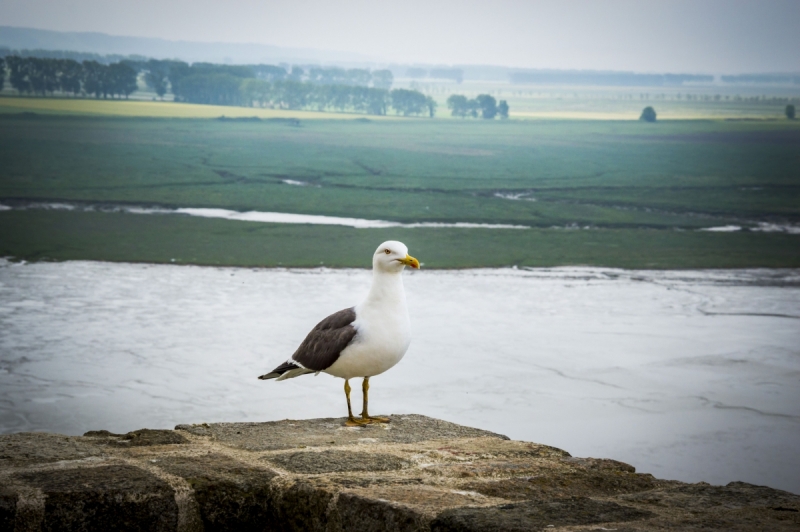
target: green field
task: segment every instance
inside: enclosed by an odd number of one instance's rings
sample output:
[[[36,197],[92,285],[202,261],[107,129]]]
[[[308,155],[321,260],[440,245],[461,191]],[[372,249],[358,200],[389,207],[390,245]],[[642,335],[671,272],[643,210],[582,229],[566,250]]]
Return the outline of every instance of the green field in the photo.
[[[157,101],[136,99],[126,100],[114,100],[68,97],[54,98],[3,97],[0,100],[0,114],[17,114],[26,112],[62,115],[74,115],[163,118],[216,118],[222,116],[235,118],[252,117],[267,119],[293,118],[305,120],[328,119],[355,119],[365,116],[360,114],[258,108],[180,103],[169,101]],[[376,119],[391,119],[395,117],[372,117]]]
[[[370,267],[370,255],[381,241],[398,239],[406,243],[425,268],[451,268],[519,266],[542,267],[569,265],[598,265],[625,268],[799,267],[800,263],[796,235],[741,233],[718,234],[640,229],[622,229],[571,231],[546,230],[506,231],[455,229],[353,229],[348,227],[251,223],[177,216],[139,216],[119,213],[44,211],[0,211],[0,255],[11,255],[28,260],[69,260],[73,259],[233,266],[300,267]]]
[[[715,233],[697,229],[728,225],[753,227],[759,222],[794,224],[800,222],[800,123],[785,121],[662,121],[651,125],[637,121],[517,120],[488,122],[452,120],[299,120],[223,121],[211,119],[149,118],[11,113],[0,99],[0,204],[22,206],[31,201],[68,201],[91,205],[121,204],[176,207],[219,207],[238,211],[257,210],[414,222],[464,222],[527,225],[525,230],[457,229],[369,229],[224,221],[176,216],[32,209],[0,211],[0,255],[29,259],[82,259],[276,266],[365,266],[362,253],[388,238],[400,238],[418,251],[427,267],[460,267],[519,265],[593,265],[668,268],[701,267],[800,266],[800,235],[755,232]]]

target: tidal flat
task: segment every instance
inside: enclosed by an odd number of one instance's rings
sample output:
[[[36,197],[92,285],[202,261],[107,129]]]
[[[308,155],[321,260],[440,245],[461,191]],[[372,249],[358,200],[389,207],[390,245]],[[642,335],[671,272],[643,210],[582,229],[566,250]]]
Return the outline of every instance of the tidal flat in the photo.
[[[702,270],[628,270],[566,266],[562,268],[445,270],[410,272],[405,281],[414,332],[412,347],[398,366],[372,380],[370,408],[374,414],[418,413],[566,449],[575,456],[612,457],[662,478],[719,484],[739,480],[800,493],[800,458],[795,450],[800,437],[800,327],[800,269]],[[0,432],[43,431],[78,434],[99,428],[121,433],[141,428],[170,428],[179,423],[340,417],[345,411],[341,380],[322,374],[275,383],[255,378],[289,357],[309,329],[325,315],[358,302],[369,286],[370,271],[355,269],[266,269],[90,262],[32,263],[1,261],[0,266]]]
[[[0,255],[25,260],[91,260],[216,265],[221,266],[366,267],[361,259],[383,240],[398,238],[425,254],[428,268],[591,266],[639,269],[800,267],[799,210],[800,123],[796,121],[666,121],[650,124],[634,121],[557,121],[515,120],[491,122],[428,119],[259,121],[5,114],[0,104]],[[255,215],[261,220],[349,220],[352,227],[253,222]],[[71,205],[73,210],[46,210],[31,205]],[[133,211],[185,214],[141,217]],[[215,213],[224,219],[191,217],[189,213]]]

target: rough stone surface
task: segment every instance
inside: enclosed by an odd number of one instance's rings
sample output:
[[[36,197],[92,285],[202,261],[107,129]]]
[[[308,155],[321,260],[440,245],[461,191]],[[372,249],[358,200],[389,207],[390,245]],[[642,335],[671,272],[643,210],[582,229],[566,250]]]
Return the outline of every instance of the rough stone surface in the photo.
[[[462,426],[452,423],[424,416],[412,415],[392,415],[392,423],[371,425],[356,428],[344,427],[345,418],[331,418],[308,420],[287,420],[263,423],[222,423],[191,425],[178,425],[176,429],[202,436],[211,436],[217,441],[242,449],[253,451],[283,450],[310,447],[321,447],[338,446],[364,442],[377,443],[411,443],[435,439],[446,440],[461,438],[490,437],[505,439],[509,438],[488,431]]]
[[[84,434],[84,437],[95,439],[105,444],[126,447],[130,447],[188,443],[187,439],[179,433],[171,430],[140,429],[121,435],[111,433],[105,430],[94,431],[90,431]]]
[[[551,446],[509,440],[501,435],[416,415],[393,416],[392,424],[347,428],[343,419],[179,425],[175,431],[141,429],[123,435],[97,430],[78,438],[37,432],[0,436],[0,531],[57,530],[296,531],[365,531],[614,530],[621,531],[706,530],[800,530],[800,496],[766,487],[737,482],[722,486],[665,481],[635,471],[634,467],[611,459],[579,458]]]
[[[292,473],[317,474],[354,471],[388,471],[401,469],[410,465],[407,461],[390,454],[373,453],[349,451],[326,450],[319,452],[299,452],[278,454],[268,458],[269,462]]]
[[[41,433],[19,433],[12,435],[0,435],[0,467],[4,467],[9,465],[43,463],[70,460],[78,460],[93,456],[98,456],[102,455],[102,449],[76,438],[57,434]]]

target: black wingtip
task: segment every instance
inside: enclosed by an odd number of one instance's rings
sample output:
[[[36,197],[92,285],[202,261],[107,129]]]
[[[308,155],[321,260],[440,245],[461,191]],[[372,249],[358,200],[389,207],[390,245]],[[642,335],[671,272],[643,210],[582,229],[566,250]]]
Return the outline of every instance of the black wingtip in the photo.
[[[280,373],[273,372],[268,374],[262,375],[257,378],[260,380],[267,380],[276,378],[280,376]]]

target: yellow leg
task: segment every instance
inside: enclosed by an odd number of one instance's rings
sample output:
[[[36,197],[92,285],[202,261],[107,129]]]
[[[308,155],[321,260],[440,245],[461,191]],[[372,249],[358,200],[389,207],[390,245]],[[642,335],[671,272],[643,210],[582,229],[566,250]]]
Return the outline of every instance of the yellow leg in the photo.
[[[369,416],[368,411],[368,399],[369,381],[369,377],[365,377],[362,384],[363,400],[363,410],[361,414],[362,420],[368,423],[389,423],[391,419],[384,417],[377,417]]]
[[[348,418],[345,424],[347,426],[360,426],[366,424],[365,420],[357,419],[353,416],[351,407],[350,396],[351,388],[347,379],[345,379],[344,389],[347,401],[348,414]]]

